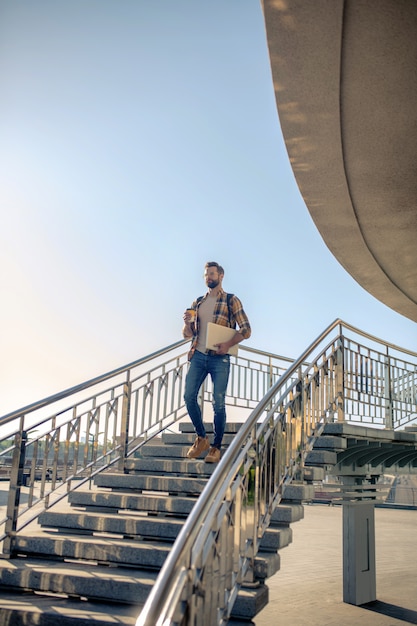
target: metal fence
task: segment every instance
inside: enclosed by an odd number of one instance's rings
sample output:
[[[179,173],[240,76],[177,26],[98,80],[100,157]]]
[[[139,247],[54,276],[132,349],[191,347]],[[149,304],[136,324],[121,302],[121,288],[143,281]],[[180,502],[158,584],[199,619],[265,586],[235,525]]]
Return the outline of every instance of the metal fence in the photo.
[[[417,361],[417,354],[401,350],[336,320],[309,347],[287,370],[271,388],[253,411],[230,445],[188,518],[163,567],[148,600],[137,621],[137,626],[204,626],[227,624],[239,587],[255,580],[254,563],[262,537],[269,525],[273,511],[281,499],[285,485],[294,479],[303,479],[303,460],[325,423],[344,420],[365,422],[373,427],[399,428],[402,424],[415,421],[417,417],[416,399],[413,393]],[[372,366],[362,367],[364,345],[358,342],[367,339]],[[381,370],[374,370],[374,362],[385,364]],[[399,387],[401,391],[401,405],[396,400]]]
[[[6,516],[0,520],[0,540],[5,540],[3,552],[10,551],[15,533],[36,518],[40,512],[61,500],[71,491],[92,480],[95,474],[113,465],[123,470],[125,459],[148,440],[167,428],[172,428],[187,415],[183,398],[186,372],[188,368],[186,342],[181,341],[135,362],[7,415],[0,419],[0,476],[10,479],[9,497]],[[242,347],[238,356],[231,359],[231,374],[226,402],[229,406],[244,411],[258,403],[268,389],[286,370],[292,359]],[[209,383],[204,392],[204,404],[207,408],[212,396]],[[22,486],[28,486],[28,493],[24,500],[20,497]]]
[[[399,428],[417,420],[416,394],[417,354],[389,344],[336,319],[305,351],[296,361],[242,346],[232,362],[227,398],[230,412],[237,411],[238,421],[245,420],[192,511],[165,564],[149,599],[137,622],[141,626],[184,624],[191,625],[226,624],[240,585],[253,577],[254,560],[261,540],[286,483],[303,475],[303,459],[323,425],[330,421],[358,422],[377,428]],[[126,459],[151,438],[187,418],[183,399],[187,362],[185,342],[181,341],[133,363],[0,418],[0,469],[11,478],[6,516],[0,522],[0,536],[5,554],[12,552],[15,534],[38,515],[103,470],[113,466],[123,470]],[[209,381],[201,393],[204,410],[209,410],[211,387]],[[24,484],[28,487],[25,502],[21,497]]]

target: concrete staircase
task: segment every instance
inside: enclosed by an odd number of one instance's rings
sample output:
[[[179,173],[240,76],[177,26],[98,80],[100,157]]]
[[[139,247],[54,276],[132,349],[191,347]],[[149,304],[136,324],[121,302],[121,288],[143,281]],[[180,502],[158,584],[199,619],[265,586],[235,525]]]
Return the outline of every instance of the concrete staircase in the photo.
[[[127,468],[129,473],[105,472],[97,476],[91,489],[82,488],[69,494],[68,500],[41,514],[38,520],[18,535],[14,554],[9,558],[0,559],[0,626],[106,626],[113,624],[133,625],[184,522],[215,468],[201,460],[189,460],[184,457],[194,438],[191,424],[183,423],[179,434],[163,434],[162,439],[150,442],[141,449],[140,457],[129,460]],[[286,486],[284,499],[275,511],[269,528],[264,535],[252,578],[240,592],[234,606],[231,624],[248,623],[268,603],[268,589],[264,581],[280,568],[279,551],[292,541],[291,524],[303,517],[302,501],[313,499],[314,489],[304,484]],[[232,439],[240,425],[228,424],[224,440],[225,447]],[[212,427],[207,423],[208,434]]]

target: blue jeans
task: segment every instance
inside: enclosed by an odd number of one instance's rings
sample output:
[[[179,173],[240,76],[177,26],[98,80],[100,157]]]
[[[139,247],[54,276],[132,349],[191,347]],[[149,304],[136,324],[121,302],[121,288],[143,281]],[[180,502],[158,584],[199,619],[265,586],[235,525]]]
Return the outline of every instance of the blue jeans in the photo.
[[[225,398],[229,375],[230,367],[230,355],[206,355],[196,350],[192,358],[186,378],[184,398],[188,412],[195,429],[197,436],[205,438],[206,434],[202,418],[201,409],[198,402],[198,395],[200,388],[209,373],[213,383],[214,436],[213,446],[220,449],[224,433],[226,421]]]

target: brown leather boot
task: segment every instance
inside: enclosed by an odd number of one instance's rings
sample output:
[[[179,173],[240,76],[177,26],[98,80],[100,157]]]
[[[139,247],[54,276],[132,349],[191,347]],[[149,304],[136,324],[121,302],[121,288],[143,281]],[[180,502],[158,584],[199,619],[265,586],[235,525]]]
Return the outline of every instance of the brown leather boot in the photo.
[[[206,457],[205,458],[205,462],[212,463],[216,463],[220,460],[221,456],[221,453],[219,449],[215,447],[211,447]]]
[[[210,447],[208,437],[202,438],[204,437],[197,437],[192,447],[188,450],[187,455],[188,458],[197,458],[205,451]]]

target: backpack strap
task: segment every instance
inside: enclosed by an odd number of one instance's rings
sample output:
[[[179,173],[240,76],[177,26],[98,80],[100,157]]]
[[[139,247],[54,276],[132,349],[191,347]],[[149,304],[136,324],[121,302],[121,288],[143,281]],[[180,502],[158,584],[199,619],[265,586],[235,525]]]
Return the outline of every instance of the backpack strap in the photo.
[[[236,328],[236,324],[235,323],[232,327],[232,323],[231,304],[231,299],[233,298],[234,294],[230,293],[227,293],[227,297],[228,315],[229,323],[230,327],[235,328]]]

